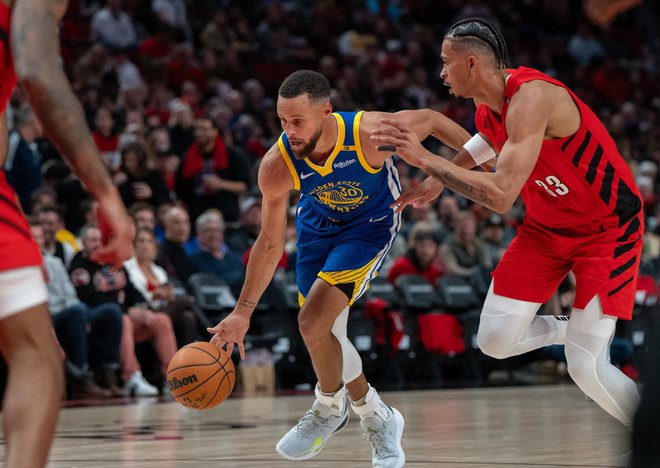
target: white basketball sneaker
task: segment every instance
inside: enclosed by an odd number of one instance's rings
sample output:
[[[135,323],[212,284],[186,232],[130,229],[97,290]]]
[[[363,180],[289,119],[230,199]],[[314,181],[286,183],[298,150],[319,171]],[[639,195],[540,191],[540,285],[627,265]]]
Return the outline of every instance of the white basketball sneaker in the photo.
[[[394,408],[388,408],[391,414],[387,420],[383,420],[379,415],[375,413],[371,416],[361,419],[360,423],[364,431],[372,446],[372,463],[374,468],[396,468],[403,467],[405,462],[405,454],[402,448],[401,443],[404,427],[404,420],[399,411]]]
[[[399,411],[384,404],[375,389],[370,387],[364,399],[364,403],[358,406],[352,404],[353,411],[361,418],[360,424],[372,446],[372,463],[374,468],[401,468],[405,462],[405,455],[401,443],[404,427],[404,420]]]
[[[290,460],[306,460],[315,457],[331,437],[345,427],[349,419],[348,410],[348,402],[344,386],[333,396],[322,395],[317,386],[315,392],[317,398],[314,402],[312,408],[299,420],[297,424],[282,437],[276,446],[277,452],[283,457]]]

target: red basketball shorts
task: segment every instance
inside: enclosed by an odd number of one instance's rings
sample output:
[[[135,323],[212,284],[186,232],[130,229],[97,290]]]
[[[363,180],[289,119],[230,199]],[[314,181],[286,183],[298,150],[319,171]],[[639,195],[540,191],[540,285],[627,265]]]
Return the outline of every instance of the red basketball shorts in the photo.
[[[595,295],[599,296],[605,314],[624,319],[631,319],[643,242],[641,216],[619,228],[614,222],[608,226],[599,222],[596,229],[592,224],[560,233],[552,232],[536,224],[527,217],[524,224],[518,228],[518,233],[493,272],[494,292],[499,295],[523,301],[542,303],[547,302],[567,274],[572,270],[576,278],[576,293],[574,307],[582,310]]]

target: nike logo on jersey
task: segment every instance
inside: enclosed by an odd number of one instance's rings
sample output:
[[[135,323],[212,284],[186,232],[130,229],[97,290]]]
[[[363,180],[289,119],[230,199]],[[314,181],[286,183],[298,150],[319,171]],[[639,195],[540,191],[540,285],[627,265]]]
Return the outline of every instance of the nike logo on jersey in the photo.
[[[304,174],[306,173],[301,173],[301,179],[305,179],[313,175],[314,175],[314,173],[310,173]]]
[[[387,215],[384,216],[380,218],[374,219],[375,218],[370,218],[369,223],[377,222],[381,221],[387,218]]]

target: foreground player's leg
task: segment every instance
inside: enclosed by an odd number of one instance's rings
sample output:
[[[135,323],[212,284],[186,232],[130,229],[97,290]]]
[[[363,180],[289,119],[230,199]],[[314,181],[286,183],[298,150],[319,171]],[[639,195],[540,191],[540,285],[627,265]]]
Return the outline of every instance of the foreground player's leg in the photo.
[[[0,341],[3,354],[9,365],[8,383],[3,404],[5,438],[7,443],[6,466],[11,468],[24,467],[41,467],[46,463],[57,419],[57,413],[62,396],[64,381],[63,363],[64,355],[56,340],[51,324],[51,318],[45,303],[10,316],[0,321]]]
[[[403,416],[395,409],[384,404],[375,389],[370,387],[362,370],[362,362],[357,351],[347,336],[347,322],[349,310],[347,306],[335,321],[332,332],[340,343],[343,357],[343,370],[342,374],[351,402],[352,409],[361,419],[360,423],[372,445],[372,459],[374,467],[396,467],[403,466],[405,459],[405,454],[401,446],[401,442],[404,426]]]
[[[276,449],[281,456],[293,460],[303,460],[311,458],[318,454],[329,438],[345,427],[348,420],[348,399],[342,377],[342,347],[332,332],[333,324],[342,311],[347,307],[348,299],[345,294],[338,289],[319,279],[313,285],[299,315],[299,323],[300,331],[310,355],[318,381],[315,391],[316,399],[312,407],[286,435],[278,442]]]
[[[564,344],[568,321],[566,316],[549,316],[536,315],[541,304],[513,299],[495,294],[492,282],[482,310],[477,338],[481,350],[487,355],[501,359],[525,353],[546,346],[554,344]]]
[[[640,397],[636,384],[608,361],[608,353],[610,342],[615,330],[616,321],[615,317],[603,314],[600,301],[596,295],[587,305],[584,310],[574,309],[570,318],[566,341],[566,355],[569,374],[580,388],[606,411],[627,426],[631,426],[635,413],[640,401]]]

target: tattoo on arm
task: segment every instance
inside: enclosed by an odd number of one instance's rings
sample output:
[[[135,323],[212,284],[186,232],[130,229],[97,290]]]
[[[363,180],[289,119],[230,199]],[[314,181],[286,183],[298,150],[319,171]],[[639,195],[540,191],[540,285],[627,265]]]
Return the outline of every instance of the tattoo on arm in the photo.
[[[253,308],[254,308],[258,305],[258,301],[253,301],[246,299],[240,299],[238,304],[244,307]]]
[[[470,184],[456,177],[448,171],[440,171],[434,168],[429,168],[429,172],[431,176],[440,180],[449,188],[459,194],[477,203],[488,206],[491,202],[485,190]]]

